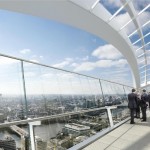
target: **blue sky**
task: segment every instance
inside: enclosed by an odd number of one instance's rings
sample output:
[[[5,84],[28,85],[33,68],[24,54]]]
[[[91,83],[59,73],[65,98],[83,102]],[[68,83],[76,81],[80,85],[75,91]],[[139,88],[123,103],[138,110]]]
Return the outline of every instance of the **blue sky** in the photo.
[[[126,61],[117,50],[106,42],[98,37],[84,31],[53,21],[31,16],[2,10],[0,12],[0,51],[1,53],[26,59],[49,65],[60,68],[85,74],[118,82],[131,85],[132,83],[130,69]],[[113,57],[111,54],[113,49],[115,52]],[[109,50],[105,54],[105,48]],[[101,47],[101,54],[99,51],[99,47]],[[118,61],[121,61],[120,65]],[[122,78],[120,74],[123,74]]]
[[[124,84],[128,85],[132,85],[132,81],[131,72],[129,67],[126,61],[122,55],[111,45],[105,41],[96,36],[76,28],[66,25],[54,21],[32,16],[11,12],[3,10],[0,10],[0,53],[1,53],[41,63],[68,70],[77,72],[93,76],[104,79],[110,80]],[[102,0],[101,2],[113,14],[122,4],[114,0],[113,6],[111,0],[108,0],[109,4]],[[129,17],[124,10],[115,18],[122,25],[128,21]],[[124,29],[129,35],[133,29],[132,25]],[[1,58],[0,63],[3,64],[10,61]],[[33,76],[33,72],[31,72],[32,69],[27,69],[28,75]],[[144,13],[144,18],[146,21],[149,12]],[[110,5],[112,5],[112,9],[111,10]]]

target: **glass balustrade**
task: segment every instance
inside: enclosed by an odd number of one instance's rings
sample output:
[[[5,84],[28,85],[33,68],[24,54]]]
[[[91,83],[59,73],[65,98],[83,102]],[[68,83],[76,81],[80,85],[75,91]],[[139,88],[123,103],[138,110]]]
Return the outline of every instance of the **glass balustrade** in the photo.
[[[54,149],[67,149],[77,144],[118,123],[126,119],[129,115],[127,104],[127,94],[131,91],[132,87],[127,86],[112,82],[76,73],[63,70],[24,60],[5,57],[1,55],[0,60],[0,71],[1,69],[0,80],[1,84],[0,89],[0,136],[1,142],[10,141],[15,144],[17,148],[26,147],[30,150],[33,145],[38,149],[42,150],[41,147],[46,150],[51,148]],[[35,142],[32,142],[31,133],[29,131],[29,127],[28,122],[40,121],[42,124],[33,126],[33,137]],[[107,108],[115,106],[115,107],[111,109],[111,114],[109,114]],[[59,115],[63,115],[60,118]],[[112,118],[112,123],[110,118]]]

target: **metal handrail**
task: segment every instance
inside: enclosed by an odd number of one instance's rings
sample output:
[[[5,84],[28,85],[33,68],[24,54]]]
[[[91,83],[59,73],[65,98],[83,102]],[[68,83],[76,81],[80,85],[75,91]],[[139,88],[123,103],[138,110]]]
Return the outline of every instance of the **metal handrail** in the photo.
[[[62,71],[71,73],[83,76],[95,79],[100,80],[106,81],[111,83],[115,83],[116,84],[125,86],[133,88],[134,87],[132,87],[128,85],[126,85],[112,81],[106,80],[107,79],[102,79],[95,77],[83,74],[71,71],[67,70],[66,70],[59,68],[44,64],[32,61],[20,58],[8,55],[0,53],[0,57],[1,56],[9,58],[14,59],[25,62],[30,63],[41,66],[50,68],[55,69]]]
[[[74,112],[64,113],[55,115],[40,117],[31,119],[29,118],[25,120],[24,120],[9,122],[4,123],[0,124],[0,128],[7,127],[13,125],[28,124],[30,122],[39,121],[46,120],[50,120],[59,118],[68,116],[73,115],[84,113],[95,111],[106,109],[109,107],[106,106],[104,107],[96,108],[94,109],[82,110]],[[117,108],[117,105],[116,106]]]

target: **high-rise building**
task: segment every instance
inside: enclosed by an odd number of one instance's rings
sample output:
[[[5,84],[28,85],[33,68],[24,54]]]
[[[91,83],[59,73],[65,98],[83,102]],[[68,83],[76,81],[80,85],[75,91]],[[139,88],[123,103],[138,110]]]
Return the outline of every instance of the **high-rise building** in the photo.
[[[4,123],[4,114],[2,113],[0,113],[0,123]]]
[[[5,138],[7,139],[1,140],[0,141],[0,148],[4,150],[16,150],[16,144],[15,140],[10,137]]]
[[[47,146],[47,142],[42,140],[41,138],[37,137],[36,138],[36,150],[46,150]]]

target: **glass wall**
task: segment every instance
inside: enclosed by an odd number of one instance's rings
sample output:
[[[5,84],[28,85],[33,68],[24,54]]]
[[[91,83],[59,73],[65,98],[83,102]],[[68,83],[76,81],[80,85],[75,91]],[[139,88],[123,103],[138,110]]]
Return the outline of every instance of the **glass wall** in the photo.
[[[61,149],[65,150],[85,140],[108,127],[109,127],[109,123],[106,109],[102,109],[104,110],[89,111],[91,112],[84,113],[80,113],[63,117],[62,117],[55,119],[41,121],[41,125],[40,126],[36,126],[34,127],[35,141],[35,145],[37,149],[38,150],[40,150],[44,148],[45,150],[49,148],[50,149],[57,149],[55,150]]]
[[[26,114],[24,96],[23,84],[22,79],[21,62],[17,60],[4,57],[1,56],[0,59],[0,71],[1,69],[0,78],[0,113],[3,117],[5,121],[10,121],[14,120],[16,121],[22,119],[24,119],[24,117]]]
[[[104,105],[106,106],[110,106],[114,105],[117,107],[113,109],[111,109],[111,111],[112,115],[114,124],[115,124],[123,120],[129,116],[129,110],[127,106],[128,102],[126,93],[125,89],[126,90],[123,85],[117,84],[112,82],[101,80],[101,84],[104,96]],[[127,92],[128,94],[128,91]]]
[[[53,147],[53,149],[61,148],[66,149],[94,135],[101,130],[110,126],[109,123],[106,109],[104,106],[110,107],[115,106],[115,108],[111,110],[114,124],[118,123],[128,117],[127,100],[127,94],[131,91],[131,87],[126,86],[92,77],[50,67],[17,59],[19,60],[0,56],[0,71],[1,69],[0,80],[1,84],[0,89],[0,123],[27,120],[26,124],[22,125],[17,123],[15,127],[10,126],[7,128],[0,128],[0,139],[3,141],[12,139],[18,148],[29,146],[30,142],[28,125],[28,120],[46,116],[49,117],[60,114],[76,113],[78,114],[64,116],[58,119],[42,119],[41,126],[35,126],[34,129],[35,146],[40,147],[39,143],[41,143],[47,147]],[[23,132],[25,136],[20,135],[17,131]],[[87,112],[81,112],[83,111],[89,111]]]

